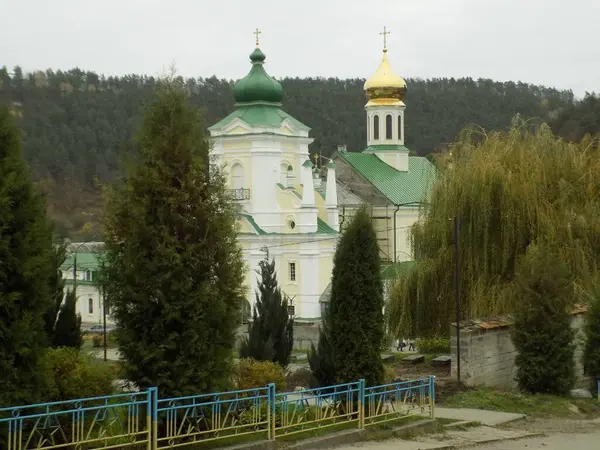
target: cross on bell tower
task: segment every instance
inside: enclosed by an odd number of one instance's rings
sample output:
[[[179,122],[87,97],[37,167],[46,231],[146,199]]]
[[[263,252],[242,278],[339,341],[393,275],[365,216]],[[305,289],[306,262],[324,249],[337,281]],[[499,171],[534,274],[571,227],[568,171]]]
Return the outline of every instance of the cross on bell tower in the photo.
[[[387,52],[387,37],[390,33],[387,29],[385,25],[384,27],[384,31],[381,33],[378,34],[383,35],[383,51],[386,52]]]

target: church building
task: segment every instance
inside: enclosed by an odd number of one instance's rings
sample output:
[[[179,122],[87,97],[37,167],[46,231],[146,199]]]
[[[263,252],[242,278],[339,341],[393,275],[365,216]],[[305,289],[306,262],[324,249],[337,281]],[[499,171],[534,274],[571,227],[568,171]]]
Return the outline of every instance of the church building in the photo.
[[[310,159],[308,146],[313,140],[309,135],[310,128],[285,112],[281,103],[283,92],[281,84],[267,74],[264,68],[265,54],[260,50],[257,39],[255,50],[250,55],[251,68],[248,74],[234,85],[235,111],[209,128],[212,144],[211,153],[225,169],[231,198],[239,205],[240,244],[247,264],[246,279],[248,307],[254,303],[258,275],[256,271],[259,262],[267,256],[274,259],[281,290],[290,300],[290,312],[297,321],[312,321],[321,317],[320,296],[330,281],[339,227],[339,216],[336,188],[336,168],[334,162],[328,163],[326,180],[322,181]]]
[[[409,155],[410,151],[405,144],[405,116],[406,106],[404,102],[407,86],[405,80],[393,71],[388,59],[387,46],[387,37],[389,33],[384,27],[384,43],[382,59],[378,70],[363,84],[367,102],[365,106],[366,114],[367,144],[362,152],[337,151],[332,158],[337,168],[338,190],[352,193],[370,206],[375,229],[378,236],[382,261],[389,264],[413,260],[411,245],[409,241],[410,229],[419,218],[422,208],[427,204],[436,175],[436,168],[427,158]],[[347,221],[357,207],[355,199],[341,198],[339,205],[342,223]]]

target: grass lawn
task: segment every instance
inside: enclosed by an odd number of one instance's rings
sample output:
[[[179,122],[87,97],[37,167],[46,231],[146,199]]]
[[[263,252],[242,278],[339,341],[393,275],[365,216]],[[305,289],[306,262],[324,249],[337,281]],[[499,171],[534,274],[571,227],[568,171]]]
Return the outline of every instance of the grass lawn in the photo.
[[[499,391],[489,388],[477,388],[456,393],[447,397],[441,406],[460,408],[471,408],[524,414],[535,417],[566,417],[591,418],[600,416],[600,401],[593,399],[575,399],[543,394],[532,395]],[[573,410],[573,405],[579,409],[579,413]]]

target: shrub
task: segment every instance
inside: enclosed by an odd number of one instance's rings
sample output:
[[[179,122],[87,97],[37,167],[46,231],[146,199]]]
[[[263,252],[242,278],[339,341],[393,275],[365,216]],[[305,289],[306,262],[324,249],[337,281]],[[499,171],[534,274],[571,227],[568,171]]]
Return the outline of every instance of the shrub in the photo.
[[[444,338],[440,337],[435,337],[433,338],[418,338],[416,341],[416,346],[417,350],[421,353],[428,354],[441,354],[450,353],[450,343],[449,339]]]
[[[571,320],[568,310],[573,301],[574,293],[570,271],[561,257],[551,246],[539,246],[532,244],[523,258],[518,262],[517,269],[516,289],[517,307],[512,338],[518,354],[515,360],[517,368],[517,379],[521,389],[534,393],[542,393],[566,395],[573,386],[575,381],[574,365],[575,333],[571,326]]]
[[[288,389],[292,390],[298,387],[307,388],[312,387],[312,378],[313,376],[311,370],[306,368],[302,368],[298,370],[291,373],[286,376],[286,380]]]
[[[396,371],[392,366],[384,365],[384,383],[386,384],[390,384],[394,382],[398,377]]]
[[[78,349],[81,348],[83,342],[81,328],[81,316],[77,313],[76,304],[77,300],[76,293],[71,290],[67,292],[64,304],[60,308],[54,331],[53,342],[53,347],[70,347]]]
[[[94,334],[92,338],[93,347],[98,348],[103,346],[103,335],[95,334]]]
[[[42,370],[47,382],[47,392],[45,396],[45,401],[57,401],[113,394],[114,389],[112,384],[115,378],[106,365],[81,353],[76,349],[68,347],[47,350],[42,360]]]
[[[584,350],[583,359],[585,371],[586,373],[595,379],[600,377],[600,295],[590,302],[586,318],[584,332]]]
[[[240,359],[235,372],[237,389],[249,389],[263,387],[274,382],[278,391],[285,391],[287,387],[286,377],[283,369],[279,364],[269,361],[258,361],[248,358]]]

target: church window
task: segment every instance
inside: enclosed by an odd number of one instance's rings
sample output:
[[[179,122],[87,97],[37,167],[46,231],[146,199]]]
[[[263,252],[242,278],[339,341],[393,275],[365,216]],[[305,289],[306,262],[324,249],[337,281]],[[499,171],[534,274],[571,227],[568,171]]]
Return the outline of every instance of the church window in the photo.
[[[288,225],[292,230],[296,228],[294,227],[296,226],[295,221],[291,220],[288,223]]]
[[[379,117],[378,115],[374,115],[373,122],[373,138],[374,140],[378,140],[379,138]]]
[[[401,140],[402,138],[402,117],[403,116],[399,115],[397,117],[397,134],[398,140]]]
[[[391,140],[392,138],[393,129],[392,116],[393,115],[389,114],[387,115],[386,116],[386,138],[387,140]]]
[[[232,189],[244,189],[244,170],[241,164],[237,163],[233,165],[231,172],[231,183]]]
[[[290,262],[289,265],[289,280],[293,282],[297,281],[296,280],[296,263],[294,262]]]
[[[91,316],[92,315],[94,311],[93,298],[89,298],[88,301],[88,312]]]
[[[87,270],[85,273],[85,281],[91,281],[92,279],[92,275],[90,270]]]

